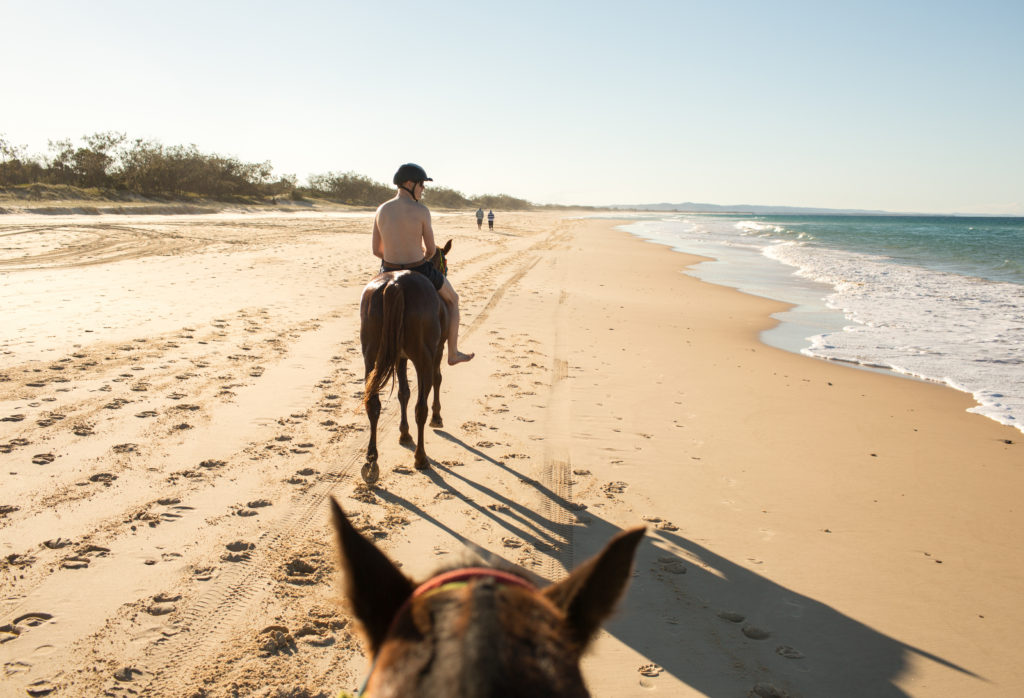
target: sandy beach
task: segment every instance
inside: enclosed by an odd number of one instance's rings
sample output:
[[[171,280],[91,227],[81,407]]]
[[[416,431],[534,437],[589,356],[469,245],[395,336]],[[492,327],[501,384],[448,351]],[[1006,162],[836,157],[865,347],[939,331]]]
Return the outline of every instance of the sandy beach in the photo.
[[[648,525],[626,597],[582,664],[593,696],[1018,696],[1024,689],[1021,630],[1024,626],[1024,460],[1020,432],[969,412],[971,397],[945,387],[817,360],[765,346],[757,340],[781,304],[696,280],[681,272],[698,260],[616,231],[617,221],[575,218],[566,212],[498,213],[494,232],[477,230],[472,212],[433,215],[438,243],[453,239],[449,274],[462,299],[462,348],[477,358],[444,372],[441,429],[427,429],[428,473],[412,470],[412,451],[398,445],[398,400],[386,395],[380,435],[381,480],[372,491],[360,483],[368,431],[360,400],[364,374],[358,338],[360,290],[377,269],[370,251],[370,212],[157,216],[0,216],[0,657],[1,696],[331,696],[357,688],[368,666],[357,629],[340,596],[327,499],[336,496],[361,529],[417,580],[469,549],[518,566],[541,583],[555,581],[625,527]]]

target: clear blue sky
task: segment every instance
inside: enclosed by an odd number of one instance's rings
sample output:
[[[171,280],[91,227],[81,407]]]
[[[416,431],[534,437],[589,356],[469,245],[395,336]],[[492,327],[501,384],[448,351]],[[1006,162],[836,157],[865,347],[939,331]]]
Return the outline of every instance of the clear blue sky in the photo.
[[[538,202],[589,204],[683,202],[766,204],[936,212],[980,212],[1024,215],[1024,0],[802,2],[654,0],[378,3],[361,0],[270,2],[79,0],[42,1],[0,0],[0,135],[45,154],[48,141],[111,130],[275,165],[275,175],[355,171],[387,183],[400,162],[419,162],[438,183],[470,194],[507,193]]]

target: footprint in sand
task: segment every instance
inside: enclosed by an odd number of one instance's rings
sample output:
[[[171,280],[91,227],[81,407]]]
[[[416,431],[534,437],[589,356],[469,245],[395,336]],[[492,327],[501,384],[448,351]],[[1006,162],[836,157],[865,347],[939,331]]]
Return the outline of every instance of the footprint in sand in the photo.
[[[117,479],[117,476],[113,474],[103,472],[105,473],[97,473],[89,477],[90,482],[95,482],[102,483],[106,486],[110,486],[111,482]]]
[[[94,430],[93,425],[86,423],[83,423],[74,425],[72,430],[75,435],[80,436],[87,436],[94,435],[95,431]]]
[[[43,613],[30,613],[17,617],[12,623],[0,626],[0,644],[15,640],[31,628],[39,626],[53,618],[53,614]]]
[[[66,547],[72,545],[73,541],[63,538],[58,537],[58,538],[45,541],[43,544],[46,548],[53,549],[58,549]]]
[[[763,640],[769,638],[772,634],[768,631],[755,625],[747,625],[742,628],[742,633],[748,638],[756,640]]]
[[[316,584],[319,580],[318,567],[300,558],[295,558],[284,566],[286,576],[285,581],[291,584],[298,585],[309,585]]]
[[[258,648],[266,656],[274,655],[283,652],[289,654],[293,653],[296,649],[296,644],[294,639],[285,626],[278,626],[276,625],[265,628],[260,632],[260,636],[257,640]]]
[[[738,613],[727,611],[721,611],[716,615],[720,618],[729,622],[735,623],[739,623],[743,622],[747,618],[743,615]]]
[[[129,682],[134,681],[136,676],[142,676],[144,672],[134,667],[127,666],[120,669],[114,673],[114,678],[120,682]]]
[[[52,413],[41,419],[36,421],[37,425],[41,427],[47,427],[52,425],[55,423],[64,419],[65,415],[58,413]]]
[[[135,416],[138,418],[150,418],[155,417],[159,414],[153,410],[147,410],[137,413]]]
[[[613,482],[607,483],[600,488],[602,490],[607,498],[613,498],[617,494],[624,493],[628,487],[628,483],[621,481],[615,481]]]
[[[248,502],[247,505],[250,508],[260,508],[265,507],[272,506],[272,502],[268,500],[264,499],[261,499]]]
[[[25,688],[27,695],[35,697],[44,696],[48,695],[56,690],[56,685],[46,680],[39,680],[30,684]]]
[[[658,664],[651,663],[642,665],[636,670],[642,675],[648,677],[657,677],[665,670]]]
[[[126,443],[122,444],[113,445],[112,450],[113,452],[119,454],[133,453],[138,451],[138,445],[133,443]]]
[[[19,422],[25,420],[25,415],[21,414],[13,414],[15,415],[10,415],[6,417],[0,418],[0,421],[7,422]]]
[[[227,464],[225,461],[219,460],[210,459],[202,461],[198,466],[209,469],[222,467]]]
[[[89,545],[79,550],[75,554],[64,559],[61,564],[61,568],[74,570],[88,568],[93,557],[105,557],[110,553],[110,549],[99,546]]]
[[[32,459],[32,463],[39,465],[46,465],[51,463],[55,460],[55,456],[51,453],[45,453],[43,454],[38,454],[34,455]]]
[[[193,574],[195,581],[209,581],[214,575],[216,568],[214,567],[203,567],[194,569]]]
[[[805,656],[803,653],[790,646],[781,645],[776,648],[776,654],[786,658],[795,659],[800,659]]]
[[[172,603],[152,603],[145,609],[148,614],[156,616],[167,615],[176,611],[177,609],[176,605]]]
[[[14,661],[12,662],[8,662],[4,664],[4,673],[8,676],[13,676],[21,673],[25,673],[31,670],[32,665],[22,661]]]
[[[687,570],[686,566],[680,561],[673,557],[667,556],[657,558],[662,570],[670,573],[679,575],[686,574]]]
[[[237,562],[246,561],[251,558],[251,551],[255,549],[255,545],[244,541],[236,541],[225,546],[229,552],[222,555],[221,560],[228,562]]]
[[[0,518],[2,518],[9,514],[20,510],[20,507],[13,505],[0,505]]]
[[[752,698],[788,698],[789,694],[783,690],[771,684],[763,683],[758,683],[746,694]]]

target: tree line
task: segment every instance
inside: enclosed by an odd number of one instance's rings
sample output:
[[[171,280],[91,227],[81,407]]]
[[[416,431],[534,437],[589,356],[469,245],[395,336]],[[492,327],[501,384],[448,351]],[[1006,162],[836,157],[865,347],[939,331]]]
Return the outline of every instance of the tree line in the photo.
[[[48,155],[29,155],[26,147],[13,144],[0,133],[0,186],[17,186],[37,184],[66,185],[83,188],[135,193],[145,196],[180,198],[198,196],[222,200],[287,198],[295,200],[318,198],[353,206],[375,206],[393,195],[395,188],[354,172],[331,172],[308,176],[308,186],[299,186],[296,175],[274,176],[271,162],[248,163],[236,158],[202,152],[195,146],[166,146],[154,140],[132,139],[120,132],[101,132],[86,136],[77,144],[68,139],[48,141]],[[427,200],[431,206],[442,208],[480,207],[507,210],[533,209],[531,202],[502,194],[469,197],[451,188],[432,186],[427,189]]]

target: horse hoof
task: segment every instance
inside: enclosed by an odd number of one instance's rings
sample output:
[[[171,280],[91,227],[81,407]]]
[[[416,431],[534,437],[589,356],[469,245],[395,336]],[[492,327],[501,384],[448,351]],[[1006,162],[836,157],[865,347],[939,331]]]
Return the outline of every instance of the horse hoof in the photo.
[[[429,426],[433,428],[443,428],[443,421],[440,416],[436,416],[431,419]]]
[[[428,460],[425,457],[422,461],[416,460],[414,464],[415,469],[423,471],[430,469],[430,465]]]
[[[411,446],[415,444],[415,443],[410,434],[402,434],[400,437],[399,444],[403,446]]]
[[[361,475],[364,481],[367,486],[373,486],[379,479],[380,472],[377,463],[375,462],[368,462],[361,468]]]

